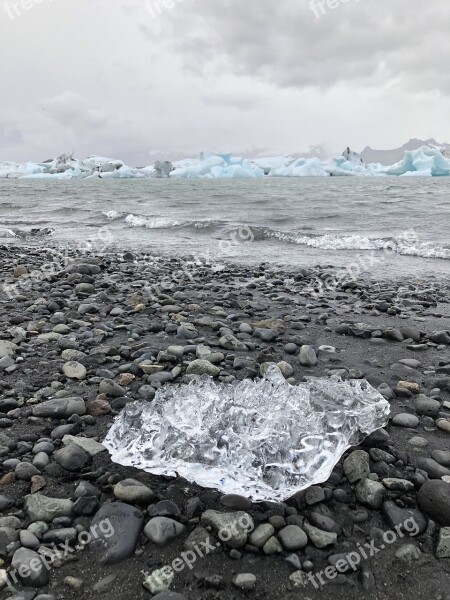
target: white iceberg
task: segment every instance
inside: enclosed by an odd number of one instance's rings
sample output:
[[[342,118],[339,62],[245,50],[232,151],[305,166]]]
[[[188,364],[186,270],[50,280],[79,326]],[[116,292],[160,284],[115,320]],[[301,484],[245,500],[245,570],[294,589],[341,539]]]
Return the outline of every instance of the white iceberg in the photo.
[[[157,161],[155,165],[138,168],[127,166],[122,160],[93,155],[81,160],[74,158],[72,153],[63,153],[52,161],[41,163],[26,163],[0,162],[0,178],[27,178],[56,179],[89,178],[93,179],[128,178],[154,178],[219,179],[260,179],[266,176],[273,177],[313,177],[348,176],[450,176],[450,160],[439,148],[425,146],[416,150],[406,151],[403,160],[391,166],[386,167],[378,163],[365,164],[360,155],[347,148],[342,155],[324,160],[318,157],[308,158],[304,157],[296,158],[286,155],[263,158],[248,159],[227,154],[220,154],[203,151],[198,158],[190,158],[171,163],[167,161]]]
[[[387,423],[390,410],[388,401],[365,381],[354,380],[343,381],[336,377],[325,379],[311,379],[306,383],[291,387],[286,381],[277,366],[270,366],[264,379],[258,381],[246,380],[232,384],[216,384],[209,376],[194,377],[189,384],[164,386],[157,391],[154,401],[128,403],[110,429],[103,443],[116,463],[141,469],[157,475],[172,476],[178,475],[201,486],[218,489],[223,493],[237,493],[256,501],[283,501],[299,491],[327,480],[336,464],[347,449]]]

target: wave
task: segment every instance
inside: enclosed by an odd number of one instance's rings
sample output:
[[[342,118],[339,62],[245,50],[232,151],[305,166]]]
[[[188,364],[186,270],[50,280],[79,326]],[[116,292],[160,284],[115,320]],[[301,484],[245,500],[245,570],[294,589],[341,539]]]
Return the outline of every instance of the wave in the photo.
[[[128,227],[140,227],[150,229],[167,229],[181,227],[192,227],[198,229],[205,229],[221,224],[217,221],[213,220],[179,220],[163,217],[150,217],[146,216],[122,213],[114,210],[104,211],[101,213],[110,221],[115,221],[123,219]]]
[[[425,258],[442,259],[450,260],[450,247],[436,245],[432,242],[422,242],[416,239],[410,242],[393,238],[371,238],[355,234],[354,235],[340,236],[333,234],[320,235],[316,236],[282,232],[268,228],[252,228],[253,235],[255,240],[274,239],[284,243],[296,244],[324,250],[338,250],[383,251],[408,256],[416,256]]]

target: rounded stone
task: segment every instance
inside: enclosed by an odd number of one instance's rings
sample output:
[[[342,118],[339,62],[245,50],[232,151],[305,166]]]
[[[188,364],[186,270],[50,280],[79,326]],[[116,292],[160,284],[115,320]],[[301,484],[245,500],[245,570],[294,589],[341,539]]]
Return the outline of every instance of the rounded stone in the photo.
[[[114,494],[117,499],[133,504],[146,505],[150,503],[155,495],[153,491],[142,483],[133,479],[125,479],[115,485],[114,490]]]
[[[308,539],[306,533],[299,527],[295,525],[288,525],[282,529],[278,532],[278,536],[284,549],[291,552],[304,548],[308,544]]]
[[[441,480],[428,480],[420,489],[417,497],[420,508],[437,522],[446,527],[450,526],[450,484]]]
[[[400,427],[411,428],[416,428],[419,424],[419,420],[417,416],[406,413],[400,413],[402,414],[395,415],[392,420],[391,423],[396,426]]]
[[[148,539],[150,539],[153,543],[159,547],[163,547],[184,533],[186,529],[185,526],[172,519],[165,517],[154,517],[149,521],[145,527],[144,532]]]
[[[73,379],[82,380],[86,378],[87,372],[86,368],[82,364],[75,361],[69,361],[63,365],[62,370],[64,374],[67,378]]]

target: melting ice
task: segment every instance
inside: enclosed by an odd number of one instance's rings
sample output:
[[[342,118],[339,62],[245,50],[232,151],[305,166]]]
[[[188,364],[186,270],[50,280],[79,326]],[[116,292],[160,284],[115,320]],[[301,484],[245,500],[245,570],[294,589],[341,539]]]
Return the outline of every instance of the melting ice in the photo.
[[[286,382],[278,367],[271,366],[262,380],[246,380],[232,384],[216,384],[209,376],[195,377],[188,384],[168,386],[159,389],[153,402],[136,402],[128,404],[114,422],[104,442],[115,463],[142,469],[156,475],[179,476],[205,487],[217,489],[224,493],[237,493],[257,501],[283,501],[298,491],[327,480],[336,464],[347,448],[360,442],[367,435],[385,425],[390,411],[388,402],[364,380],[343,381],[338,378],[316,379],[294,386]]]
[[[0,178],[30,178],[61,179],[83,178],[88,179],[134,178],[211,178],[260,179],[264,177],[349,176],[450,176],[450,160],[436,147],[424,146],[418,150],[406,151],[403,159],[394,165],[387,167],[377,163],[365,164],[359,154],[347,148],[341,156],[324,160],[317,158],[296,158],[286,155],[263,158],[248,159],[225,154],[202,152],[198,158],[187,159],[171,163],[167,161],[157,161],[154,166],[136,168],[125,165],[123,161],[99,156],[91,156],[83,160],[75,159],[72,154],[63,154],[51,161],[44,163],[26,163],[0,162]]]

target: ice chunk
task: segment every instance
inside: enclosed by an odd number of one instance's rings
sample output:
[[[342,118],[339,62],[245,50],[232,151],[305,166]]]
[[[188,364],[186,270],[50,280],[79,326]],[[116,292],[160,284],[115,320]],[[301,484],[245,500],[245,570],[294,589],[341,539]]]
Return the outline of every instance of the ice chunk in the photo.
[[[128,404],[113,424],[104,441],[113,461],[122,465],[136,467],[157,475],[180,476],[205,487],[215,488],[224,493],[237,493],[257,501],[269,500],[281,501],[310,486],[327,480],[333,468],[348,447],[361,441],[364,437],[387,423],[389,412],[389,403],[365,381],[343,381],[336,377],[310,380],[297,386],[288,385],[277,366],[270,366],[264,379],[256,381],[246,380],[232,384],[217,384],[207,376],[195,377],[186,385],[166,386],[158,390],[153,402],[136,402]]]
[[[167,161],[158,161],[160,160],[156,161],[154,166],[155,176],[158,178],[165,178],[169,177],[170,172],[173,170],[173,166],[171,162]]]

